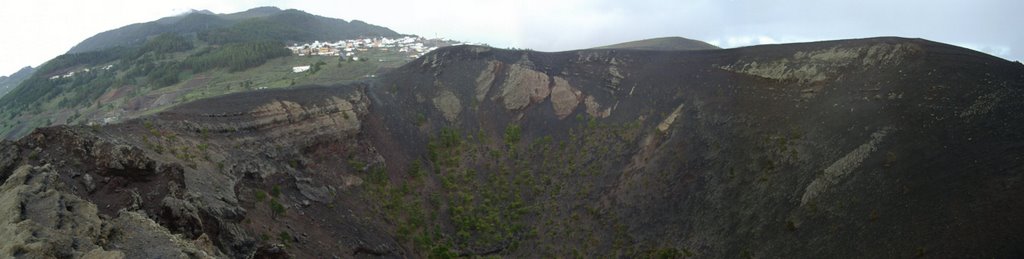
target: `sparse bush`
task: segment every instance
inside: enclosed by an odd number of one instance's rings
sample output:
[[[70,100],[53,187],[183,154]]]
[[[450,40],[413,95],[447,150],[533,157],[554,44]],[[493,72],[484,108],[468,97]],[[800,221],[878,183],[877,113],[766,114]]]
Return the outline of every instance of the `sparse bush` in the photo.
[[[683,253],[679,252],[679,250],[674,248],[664,248],[662,249],[658,249],[658,250],[654,252],[654,258],[665,259],[677,258],[681,258],[683,257]]]
[[[414,161],[413,161],[408,170],[409,170],[409,174],[415,178],[419,178],[422,174],[421,169],[422,171],[422,165],[420,161],[421,160],[416,160]]]
[[[742,258],[753,258],[753,257],[749,251],[744,249],[744,250],[741,251],[740,256]]]
[[[278,197],[280,196],[282,192],[280,187],[279,185],[275,185],[272,189],[271,194],[273,197]]]
[[[292,239],[292,238],[289,233],[288,233],[285,231],[281,231],[278,236],[280,242],[284,244],[288,244]]]
[[[435,244],[433,248],[431,249],[430,253],[429,258],[455,258],[459,256],[456,252],[450,250],[450,248],[443,244]]]
[[[366,164],[354,158],[350,159],[349,158],[348,162],[350,166],[351,167],[356,170],[364,170],[365,167],[366,169]]]
[[[322,66],[327,64],[325,62],[321,60],[321,61],[316,62],[309,71],[308,74],[312,75],[320,71]]]
[[[285,207],[281,203],[276,200],[278,199],[271,198],[269,206],[273,214],[273,216],[285,215],[286,212]]]
[[[262,191],[256,191],[255,195],[255,199],[257,202],[261,202],[265,200],[268,194]]]
[[[506,144],[510,146],[518,142],[521,138],[521,129],[519,125],[514,124],[510,124],[506,127],[505,134],[505,140]]]
[[[368,177],[368,181],[372,183],[381,184],[382,184],[386,183],[389,179],[385,168],[381,167],[376,167],[372,168],[370,173]]]
[[[424,125],[427,121],[427,119],[425,115],[421,113],[417,113],[415,119],[415,124],[416,126],[420,126]]]

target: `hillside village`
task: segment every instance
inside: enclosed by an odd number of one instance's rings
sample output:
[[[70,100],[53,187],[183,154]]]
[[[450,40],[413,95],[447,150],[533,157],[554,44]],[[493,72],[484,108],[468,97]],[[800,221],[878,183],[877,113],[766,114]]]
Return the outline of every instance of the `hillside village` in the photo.
[[[372,50],[389,51],[395,51],[401,53],[408,53],[408,57],[412,59],[417,58],[423,54],[434,50],[440,47],[465,44],[457,41],[442,39],[427,39],[422,37],[407,36],[395,39],[383,37],[377,38],[366,38],[342,40],[335,42],[324,42],[316,41],[312,43],[295,44],[287,47],[294,54],[300,56],[345,56],[357,61],[359,60],[358,53]]]
[[[73,77],[76,73],[85,73],[90,72],[94,69],[86,68],[84,68],[78,71],[70,71],[64,74],[52,75],[54,76],[49,77],[50,80],[54,80]],[[115,66],[112,64],[108,65],[98,68],[104,70],[109,70],[113,68]]]
[[[404,35],[380,26],[313,15],[297,10],[282,10],[275,8],[259,8],[235,14],[194,13],[123,27],[85,39],[66,54],[49,61],[37,78],[11,85],[0,76],[0,94],[10,90],[15,95],[7,94],[1,108],[0,135],[13,139],[25,134],[37,127],[64,124],[104,124],[155,113],[183,102],[238,92],[288,87],[298,85],[329,85],[375,77],[380,73],[396,68],[435,49],[463,43],[449,40]]]
[[[401,38],[393,39],[384,37],[376,38],[365,38],[341,40],[334,42],[325,42],[315,41],[311,43],[295,43],[290,46],[285,46],[296,56],[342,56],[354,61],[359,61],[366,58],[361,57],[360,53],[372,51],[401,53],[406,55],[409,60],[418,58],[424,54],[442,47],[467,44],[458,41],[440,38],[436,39],[429,39],[422,37],[406,36]],[[64,79],[73,77],[78,73],[87,73],[94,69],[111,70],[114,65],[113,64],[91,69],[85,68],[75,71],[71,71],[49,77],[50,80]],[[293,72],[299,73],[308,71],[312,66],[292,67]]]
[[[441,47],[466,44],[458,41],[443,39],[427,39],[423,37],[407,36],[401,38],[393,39],[387,37],[340,40],[336,42],[325,42],[315,41],[311,43],[295,43],[287,47],[293,55],[302,56],[334,56],[353,61],[367,61],[369,52],[399,54],[409,60],[418,58],[424,54]],[[292,67],[293,73],[303,73],[311,70],[313,65],[305,65]],[[376,61],[386,61],[380,59]]]
[[[329,58],[336,58],[342,61],[372,61],[371,64],[353,66],[353,70],[360,66],[377,67],[395,67],[408,61],[418,58],[427,53],[442,47],[467,44],[459,41],[440,38],[435,39],[413,36],[406,36],[399,38],[389,38],[385,37],[349,39],[332,42],[315,41],[310,43],[294,43],[284,47],[292,53],[292,59],[286,59],[288,64],[277,69],[286,69],[291,74],[303,74],[307,77],[320,69],[314,67],[314,63],[322,62]],[[59,73],[48,77],[49,81],[66,80],[71,80],[83,75],[113,70],[117,64],[106,64],[98,66],[79,68]],[[146,98],[155,99],[154,103],[171,104],[171,99],[183,97],[196,83],[186,83],[194,80],[189,79],[177,90],[166,89],[160,95]],[[130,115],[123,109],[114,109],[86,121],[85,124],[107,124],[119,121],[124,117]],[[248,89],[253,90],[261,90],[282,86],[278,84],[269,83],[273,80],[266,80]],[[375,77],[376,68],[359,72],[352,71],[347,73],[362,73],[366,77]],[[286,81],[295,81],[301,77],[289,77]],[[204,83],[206,88],[217,83]],[[294,59],[296,57],[309,57],[309,62],[304,58]],[[286,82],[285,86],[295,84]],[[57,122],[67,120],[58,118]],[[208,82],[204,79],[196,82]]]

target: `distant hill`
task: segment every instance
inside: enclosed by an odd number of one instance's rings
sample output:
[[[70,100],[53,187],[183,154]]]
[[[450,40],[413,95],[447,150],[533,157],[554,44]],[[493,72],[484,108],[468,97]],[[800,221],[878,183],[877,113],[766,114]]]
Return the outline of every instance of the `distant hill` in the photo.
[[[291,9],[277,12],[260,18],[253,18],[245,19],[246,15],[240,15],[228,16],[240,20],[232,26],[204,31],[199,33],[200,39],[213,43],[224,43],[263,40],[269,40],[287,42],[305,42],[317,40],[324,40],[331,41],[371,36],[398,37],[402,35],[387,28],[369,24],[356,20],[349,22],[344,20],[313,15],[297,10]],[[269,10],[261,10],[265,13]]]
[[[231,20],[240,20],[245,19],[266,17],[272,15],[276,14],[282,11],[282,10],[276,7],[256,7],[258,8],[253,8],[246,11],[230,14],[221,14],[220,17]]]
[[[365,37],[383,37],[396,38],[404,36],[387,28],[355,20],[350,21],[314,15],[298,10],[282,10],[275,7],[260,7],[232,14],[216,14],[207,10],[192,10],[184,14],[126,26],[98,34],[83,41],[66,53],[16,77],[4,78],[0,88],[0,125],[0,135],[10,138],[17,138],[37,127],[59,124],[93,123],[97,121],[135,116],[152,108],[165,107],[203,96],[218,95],[230,92],[288,86],[305,82],[335,82],[339,80],[352,80],[375,73],[379,68],[394,68],[411,59],[409,53],[369,51],[360,54],[360,58],[370,57],[377,61],[352,63],[338,57],[310,57],[300,60],[289,57],[291,53],[283,46],[295,42],[332,41]],[[230,75],[259,67],[275,58],[279,67],[321,64],[312,72],[301,74],[271,70],[267,67],[244,76]],[[315,73],[328,62],[333,65],[323,73]]]
[[[593,48],[596,49],[624,49],[647,50],[671,51],[686,50],[706,50],[721,49],[718,47],[701,41],[678,37],[665,37],[661,38],[655,38],[621,43]]]
[[[0,76],[0,96],[6,95],[9,91],[13,89],[19,84],[23,81],[31,76],[35,69],[30,66],[28,66],[21,69],[15,73],[9,76]]]
[[[137,46],[143,44],[150,37],[165,33],[184,33],[195,32],[217,28],[226,27],[234,23],[216,16],[202,13],[190,13],[182,16],[170,17],[151,22],[132,24],[116,29],[100,33],[86,39],[69,50],[69,54],[103,50],[114,47],[127,46]]]
[[[257,40],[290,41],[337,40],[364,36],[369,37],[377,36],[396,37],[402,35],[387,28],[369,24],[356,20],[349,22],[344,20],[313,15],[299,10],[282,10],[275,7],[260,7],[237,13],[227,14],[215,14],[206,10],[190,12],[182,15],[164,18],[151,22],[139,23],[100,33],[87,39],[70,49],[68,53],[78,53],[101,50],[121,46],[126,47],[139,46],[154,36],[166,33],[201,35],[222,43]]]

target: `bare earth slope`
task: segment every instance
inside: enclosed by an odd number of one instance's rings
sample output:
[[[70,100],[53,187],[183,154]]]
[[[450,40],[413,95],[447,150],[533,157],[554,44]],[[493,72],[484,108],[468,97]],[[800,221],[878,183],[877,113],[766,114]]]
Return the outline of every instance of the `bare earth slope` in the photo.
[[[173,254],[238,258],[441,257],[494,255],[508,257],[904,257],[930,255],[945,257],[1021,257],[1024,174],[1024,66],[961,48],[918,39],[876,38],[705,51],[656,52],[623,50],[590,50],[544,53],[461,46],[441,49],[372,81],[353,85],[250,92],[192,102],[155,116],[103,127],[58,127],[39,129],[19,141],[0,144],[0,206],[21,207],[3,218],[3,239],[20,241],[0,248],[3,256],[111,254],[132,258]],[[164,246],[133,246],[149,239]]]

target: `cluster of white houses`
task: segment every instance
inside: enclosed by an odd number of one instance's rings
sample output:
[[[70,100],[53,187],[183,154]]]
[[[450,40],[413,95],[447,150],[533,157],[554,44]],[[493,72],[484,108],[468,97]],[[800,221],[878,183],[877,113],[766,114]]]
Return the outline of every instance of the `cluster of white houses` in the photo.
[[[384,37],[376,38],[366,38],[343,40],[335,42],[324,42],[316,41],[312,43],[296,44],[286,47],[294,54],[300,56],[345,56],[357,61],[361,60],[357,53],[373,50],[386,51],[396,51],[400,53],[408,53],[408,57],[413,59],[418,58],[422,55],[443,46],[465,44],[460,42],[441,39],[428,39],[421,37],[405,36],[405,37],[394,39]],[[88,67],[79,71],[72,71],[65,74],[52,75],[49,79],[52,80],[74,77],[76,73],[87,73],[91,71]],[[299,73],[308,71],[312,66],[300,66],[292,68],[294,73]],[[114,65],[108,65],[97,69],[110,70]]]
[[[49,78],[50,80],[54,80],[62,78],[68,78],[72,77],[77,73],[86,73],[91,71],[91,69],[87,68],[85,68],[80,71],[76,72],[77,71],[71,71],[65,74],[59,75],[54,75]],[[107,65],[99,69],[108,70],[109,70],[113,67],[112,63],[111,65]]]
[[[407,36],[402,38],[392,39],[383,37],[379,38],[369,38],[342,40],[335,42],[324,42],[316,41],[312,43],[296,44],[287,47],[294,54],[301,56],[311,55],[328,56],[344,56],[356,58],[358,61],[357,53],[374,49],[386,51],[396,51],[404,53],[410,53],[409,57],[417,58],[424,53],[430,52],[438,47],[436,46],[428,46],[426,38]]]

